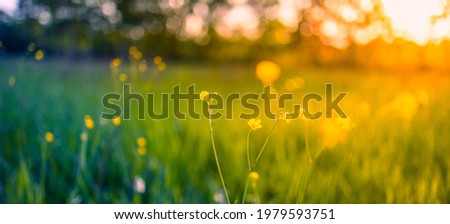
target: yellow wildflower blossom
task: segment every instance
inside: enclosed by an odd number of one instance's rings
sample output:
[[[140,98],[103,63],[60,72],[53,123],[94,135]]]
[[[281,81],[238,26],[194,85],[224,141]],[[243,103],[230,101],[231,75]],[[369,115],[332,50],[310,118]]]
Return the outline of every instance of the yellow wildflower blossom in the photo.
[[[249,173],[249,177],[251,181],[255,182],[259,180],[260,178],[260,176],[257,172],[253,171]]]
[[[145,155],[147,151],[146,147],[138,147],[138,154],[141,155]]]
[[[147,69],[147,64],[145,60],[143,60],[143,61],[139,63],[138,68],[140,72],[144,73]]]
[[[44,52],[41,50],[37,50],[39,51],[36,51],[35,55],[35,59],[38,61],[41,61],[44,57]]]
[[[119,76],[119,80],[122,82],[125,82],[128,78],[126,74],[125,73],[121,73]]]
[[[154,64],[159,65],[163,63],[163,60],[161,56],[158,56],[154,57],[154,61],[153,59]]]
[[[254,131],[258,129],[262,128],[261,121],[260,119],[250,119],[248,122],[248,124],[253,131]]]
[[[322,124],[320,128],[320,134],[322,138],[323,143],[322,141],[324,147],[329,149],[334,148],[337,144],[341,144],[346,142],[348,134],[349,131],[353,128],[353,124],[352,124],[350,119],[348,118],[338,118],[336,119],[327,119],[322,122]]]
[[[83,141],[87,141],[88,137],[88,134],[85,132],[84,132],[80,134],[80,139]]]
[[[54,140],[54,135],[50,132],[46,132],[45,135],[45,139],[48,143],[52,143]]]
[[[115,117],[112,121],[115,126],[119,126],[121,124],[121,120],[120,117]]]
[[[199,98],[203,101],[204,101],[208,100],[209,94],[207,91],[201,91],[199,95]]]
[[[137,50],[138,52],[138,48],[136,46],[132,45],[133,46],[130,46],[129,50],[128,50],[130,55],[134,54]]]
[[[84,120],[86,128],[90,130],[94,128],[95,124],[91,117],[89,115],[85,115]]]
[[[116,68],[120,66],[121,64],[121,60],[118,58],[114,58],[116,59],[112,59],[110,64],[112,68],[113,67]]]
[[[160,71],[164,71],[166,69],[167,65],[165,63],[161,63],[157,65],[158,70]]]
[[[137,138],[137,145],[140,147],[145,147],[147,143],[146,139],[144,137],[141,137]]]

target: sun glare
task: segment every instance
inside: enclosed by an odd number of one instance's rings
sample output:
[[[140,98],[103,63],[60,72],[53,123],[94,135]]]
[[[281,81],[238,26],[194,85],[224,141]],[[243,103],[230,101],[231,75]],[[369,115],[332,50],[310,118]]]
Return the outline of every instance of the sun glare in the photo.
[[[449,26],[446,24],[449,22],[447,18],[436,19],[444,14],[445,3],[440,0],[429,0],[425,1],[421,0],[398,0],[394,1],[390,0],[382,0],[385,16],[391,20],[393,31],[395,36],[402,37],[413,41],[420,45],[424,45],[431,40],[438,40],[449,36]]]

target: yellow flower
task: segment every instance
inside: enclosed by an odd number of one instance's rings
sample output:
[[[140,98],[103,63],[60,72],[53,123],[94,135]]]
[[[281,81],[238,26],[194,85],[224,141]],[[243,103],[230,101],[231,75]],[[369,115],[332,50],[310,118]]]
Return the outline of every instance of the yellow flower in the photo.
[[[112,121],[115,126],[119,126],[121,124],[121,120],[120,117],[115,117]]]
[[[147,150],[146,148],[147,142],[145,138],[143,137],[138,137],[137,140],[138,149],[137,151],[139,155],[145,155]]]
[[[137,138],[137,145],[140,147],[145,147],[147,143],[145,138],[144,137],[141,137]]]
[[[322,138],[323,147],[331,149],[334,148],[337,144],[341,144],[346,142],[348,134],[349,131],[353,128],[353,124],[352,124],[350,119],[348,118],[339,118],[335,119],[327,119],[323,121],[321,126],[320,129],[320,134]]]
[[[133,54],[133,57],[137,60],[139,60],[143,58],[143,54],[139,51],[137,51],[137,52]]]
[[[41,50],[37,50],[39,51],[36,51],[35,55],[35,59],[38,61],[42,60],[44,57],[44,52]]]
[[[45,139],[48,143],[52,143],[54,140],[54,135],[50,132],[46,132],[45,135]]]
[[[145,155],[147,150],[146,147],[138,147],[138,154],[141,155]]]
[[[140,52],[136,46],[131,46],[129,49],[129,53],[132,57],[133,56],[134,59],[138,60],[142,59],[143,55],[142,52]]]
[[[125,73],[121,73],[119,76],[119,80],[122,82],[125,82],[127,79],[127,75]]]
[[[132,45],[131,47],[130,45],[129,52],[130,56],[131,55],[135,53],[137,50],[138,52],[138,48],[136,46]]]
[[[164,71],[166,68],[167,67],[165,63],[161,63],[157,65],[157,67],[159,71]]]
[[[154,61],[153,59],[154,64],[159,65],[163,63],[163,60],[161,56],[158,56],[154,57]]]
[[[85,132],[84,132],[80,134],[80,139],[83,141],[87,141],[88,137],[87,133]]]
[[[262,128],[261,121],[260,119],[250,119],[248,122],[248,124],[253,131],[254,131],[258,129]]]
[[[249,173],[249,177],[251,181],[255,182],[259,180],[260,178],[260,176],[257,172],[253,171]]]
[[[201,91],[199,95],[199,98],[203,101],[204,101],[208,100],[209,94],[207,91]]]
[[[116,68],[120,66],[121,64],[121,60],[118,58],[116,58],[112,60],[111,61],[110,63],[111,67],[115,67]]]
[[[94,128],[95,124],[94,122],[89,115],[85,115],[84,118],[84,120],[86,128],[90,130]]]
[[[138,66],[139,71],[143,73],[144,72],[147,70],[147,65],[145,61],[145,60],[141,62],[140,62]]]
[[[280,74],[281,74],[281,70],[279,65],[270,61],[262,61],[257,64],[256,69],[256,74],[257,78],[263,82],[263,84],[268,84],[272,83],[279,78]]]

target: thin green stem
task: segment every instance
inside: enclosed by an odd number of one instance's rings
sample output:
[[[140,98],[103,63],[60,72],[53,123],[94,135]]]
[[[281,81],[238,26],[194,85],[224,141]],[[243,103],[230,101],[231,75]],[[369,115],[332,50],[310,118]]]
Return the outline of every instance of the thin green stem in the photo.
[[[264,151],[269,140],[277,123],[278,123],[278,119],[277,119],[271,129],[268,136],[267,137],[257,157],[254,163],[250,169],[250,172],[254,170],[261,156]]]
[[[311,173],[312,173],[313,166],[314,164],[312,165],[308,168],[307,175],[306,175],[304,183],[302,187],[302,191],[300,197],[301,198],[297,201],[301,204],[304,202],[304,198],[307,188]]]
[[[326,195],[325,200],[324,198],[323,203],[326,203],[332,190],[332,186],[335,186],[337,182],[338,178],[342,173],[344,169],[347,165],[348,163],[351,159],[353,155],[353,151],[351,151],[351,152],[347,157],[341,164],[338,169],[336,173],[335,173]]]
[[[249,149],[249,141],[250,135],[252,131],[252,129],[250,129],[247,136],[247,140],[246,144],[247,142],[247,148],[246,146],[247,150],[247,159],[249,171],[251,168],[250,154]]]
[[[87,142],[89,137],[87,131],[85,131],[81,134],[83,135],[87,138],[83,139],[82,138],[82,143],[80,153],[80,168],[78,168],[82,171],[84,171],[86,167],[86,162],[87,146]]]
[[[310,179],[311,174],[313,170],[314,166],[315,163],[312,163],[312,158],[311,160],[311,164],[308,168],[307,174],[303,186],[301,194],[299,201],[301,204],[304,202],[304,197],[306,193],[307,189]],[[320,149],[314,156],[314,160],[317,160],[319,156],[320,156],[323,150],[324,149]]]
[[[258,193],[257,188],[256,182],[253,182],[252,185],[254,197],[254,202],[255,204],[259,204],[260,202],[260,198]]]
[[[212,120],[212,115],[211,111],[209,111],[209,120],[210,132],[210,136],[212,144],[214,154],[216,163],[221,181],[224,191],[228,204],[230,204],[230,201],[225,183],[222,173],[219,161],[217,152],[213,135]],[[210,110],[210,108],[208,109]]]
[[[87,148],[87,144],[89,137],[87,130],[85,129],[81,134],[81,147],[79,157],[79,166],[77,172],[75,181],[77,183],[75,188],[72,192],[71,195],[71,199],[77,195],[80,190],[81,190],[82,186],[85,187],[85,181],[83,177],[83,175],[85,175],[86,160]]]
[[[304,134],[305,142],[305,147],[308,158],[309,165],[310,164],[312,164],[308,169],[303,186],[302,185],[302,190],[299,201],[301,203],[303,203],[305,192],[306,194],[307,187],[310,177],[313,167],[313,161],[312,157],[309,143],[309,139],[308,122],[306,121],[304,122],[305,128]]]
[[[242,200],[242,204],[246,203],[245,202],[247,192],[250,179],[249,176],[250,176],[248,173],[246,183],[243,196]]]

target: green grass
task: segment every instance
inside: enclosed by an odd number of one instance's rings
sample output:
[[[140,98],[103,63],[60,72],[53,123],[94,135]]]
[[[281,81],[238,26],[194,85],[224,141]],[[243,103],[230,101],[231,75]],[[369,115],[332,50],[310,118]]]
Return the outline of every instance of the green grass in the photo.
[[[194,120],[190,119],[142,120],[132,119],[115,126],[109,121],[101,121],[100,116],[104,109],[101,105],[103,95],[113,90],[108,61],[82,62],[47,60],[39,62],[17,58],[0,60],[0,203],[215,203],[218,195],[223,194],[210,140],[208,119]],[[450,203],[450,175],[448,171],[450,164],[450,126],[449,111],[450,79],[446,74],[417,72],[405,74],[337,69],[299,68],[283,68],[282,77],[273,85],[282,93],[284,81],[300,75],[305,82],[304,88],[294,91],[297,99],[309,92],[324,93],[325,83],[333,83],[335,92],[349,92],[341,105],[351,119],[352,130],[338,133],[347,136],[330,149],[325,147],[327,133],[324,129],[327,119],[304,122],[300,118],[287,125],[281,122],[277,125],[255,170],[260,174],[260,180],[248,186],[247,203]],[[254,77],[254,65],[193,65],[169,62],[166,71],[160,72],[151,67],[150,74],[138,76],[139,82],[133,83],[133,91],[161,93],[170,92],[175,84],[180,84],[183,91],[191,84],[196,84],[196,93],[205,90],[223,95],[233,92],[262,92],[262,84]],[[231,202],[241,202],[247,178],[248,166],[246,147],[249,128],[246,120],[235,118],[213,121],[215,143]],[[417,103],[417,109],[409,120],[396,115],[410,104],[404,103],[393,110],[393,102],[403,102],[400,94],[415,97],[420,91],[430,98],[426,104]],[[254,161],[274,121],[261,117],[263,128],[250,134],[249,149]],[[89,135],[86,146],[86,169],[80,169],[82,142],[79,135],[85,130],[83,117],[89,114],[95,122],[95,128],[87,131]],[[136,176],[142,177],[147,185],[144,193],[136,193],[133,188],[133,181]],[[138,154],[136,140],[139,136],[147,138],[147,154]],[[44,138],[46,132],[53,132],[55,142],[47,143]],[[307,140],[314,160],[311,164],[305,148]],[[203,104],[198,100],[196,107],[199,112]],[[128,74],[129,68],[122,65],[121,69]],[[322,108],[319,103],[313,108]]]

